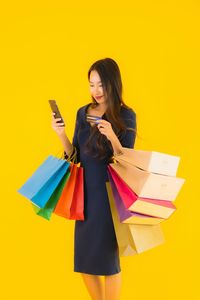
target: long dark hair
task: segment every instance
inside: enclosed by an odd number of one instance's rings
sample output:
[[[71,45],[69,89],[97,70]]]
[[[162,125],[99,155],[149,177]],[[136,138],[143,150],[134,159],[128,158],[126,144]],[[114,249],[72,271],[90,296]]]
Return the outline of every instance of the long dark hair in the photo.
[[[90,74],[93,70],[97,71],[101,80],[103,88],[103,92],[105,99],[107,103],[107,109],[105,113],[105,119],[111,123],[113,130],[118,137],[127,129],[128,129],[120,116],[120,110],[122,106],[133,111],[131,107],[127,106],[122,98],[122,93],[123,89],[120,70],[117,64],[113,59],[109,58],[106,58],[95,61],[91,66],[88,71],[88,81],[90,78]],[[107,137],[100,132],[96,125],[90,127],[90,134],[88,139],[85,144],[85,152],[89,152],[95,157],[102,159],[106,156],[105,147],[106,143],[109,147],[111,151],[112,149],[111,142],[107,138]],[[92,99],[91,108],[95,108],[99,105],[93,96],[91,96]],[[129,130],[132,130],[136,132],[136,128],[134,129],[130,128]],[[95,137],[95,143],[92,143],[92,141]]]

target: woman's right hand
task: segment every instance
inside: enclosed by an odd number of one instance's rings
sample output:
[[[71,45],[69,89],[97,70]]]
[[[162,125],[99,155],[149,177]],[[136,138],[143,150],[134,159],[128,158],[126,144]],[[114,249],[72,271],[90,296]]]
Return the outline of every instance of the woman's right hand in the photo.
[[[55,118],[54,115],[55,113],[52,112],[52,127],[55,132],[60,136],[60,135],[64,135],[65,133],[65,127],[64,123],[58,123],[58,121],[62,119],[58,118]]]

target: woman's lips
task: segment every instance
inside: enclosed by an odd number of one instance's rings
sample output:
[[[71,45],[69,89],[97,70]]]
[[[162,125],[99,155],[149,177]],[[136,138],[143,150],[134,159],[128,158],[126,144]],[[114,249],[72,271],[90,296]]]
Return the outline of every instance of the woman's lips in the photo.
[[[95,98],[99,99],[104,96],[95,96]]]

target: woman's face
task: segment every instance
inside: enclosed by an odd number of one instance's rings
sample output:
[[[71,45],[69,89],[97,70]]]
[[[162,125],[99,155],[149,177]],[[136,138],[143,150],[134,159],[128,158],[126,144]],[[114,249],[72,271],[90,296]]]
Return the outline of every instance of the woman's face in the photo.
[[[90,90],[91,95],[95,98],[96,102],[100,104],[101,103],[105,102],[104,93],[102,84],[101,80],[97,71],[93,70],[94,71],[91,71],[89,80]]]

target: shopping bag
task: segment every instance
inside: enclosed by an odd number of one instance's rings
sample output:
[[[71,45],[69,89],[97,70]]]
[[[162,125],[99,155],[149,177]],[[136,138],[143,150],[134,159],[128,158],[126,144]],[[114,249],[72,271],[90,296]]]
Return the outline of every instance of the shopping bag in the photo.
[[[111,163],[109,164],[127,184],[137,195],[144,198],[148,198],[162,200],[174,201],[180,190],[182,186],[186,179],[176,177],[156,174],[145,171],[128,163],[124,161],[122,161],[115,163]]]
[[[132,165],[133,165],[149,172],[156,173],[164,175],[172,176],[176,176],[177,171],[180,159],[180,157],[159,152],[155,151],[150,151],[138,150],[130,148],[123,147],[122,152],[120,155],[114,155],[114,158],[118,161],[125,161]]]
[[[111,166],[108,165],[108,173],[110,180],[112,179],[114,188],[117,189],[117,192],[125,208],[132,212],[143,214],[155,217],[160,218],[168,219],[175,211],[176,210],[176,206],[170,201],[163,201],[155,199],[145,198],[139,197],[126,183]]]
[[[40,208],[36,206],[33,204],[33,208],[36,214],[48,220],[50,220],[51,217],[55,207],[61,195],[63,189],[68,179],[70,174],[69,169],[68,169],[66,173],[61,180],[61,181],[58,186],[57,186],[55,190],[48,201],[43,208]]]
[[[83,167],[80,167],[80,163],[76,164],[72,163],[70,165],[70,175],[68,180],[56,205],[54,211],[54,213],[65,218],[69,219],[80,220],[84,220],[84,193],[83,172]]]
[[[83,167],[80,166],[80,161],[78,164],[77,161],[77,150],[75,146],[73,146],[73,149],[70,155],[66,158],[70,163],[70,174],[68,180],[65,185],[63,189],[60,197],[54,209],[54,213],[65,218],[75,220],[84,220],[84,171]]]
[[[70,163],[63,159],[58,158],[53,156],[54,155],[49,155],[46,160],[42,163],[32,175],[23,185],[20,189],[17,190],[19,193],[27,198],[34,204],[40,208],[43,208],[53,193],[63,177],[66,173],[69,167]]]
[[[165,240],[160,224],[154,225],[140,225],[121,223],[118,216],[112,191],[111,187],[110,182],[106,182],[106,185],[108,196],[114,228],[119,249],[119,256],[126,256],[138,254],[151,249],[164,243]]]
[[[84,220],[84,184],[83,167],[78,167],[77,170],[76,182],[74,191],[73,196],[72,204],[70,210],[69,219],[78,220]]]
[[[108,174],[109,176],[109,181],[111,186],[113,197],[118,215],[120,222],[125,223],[134,224],[138,224],[149,225],[158,224],[165,220],[165,219],[146,215],[144,214],[136,213],[128,210],[125,206],[121,198],[117,188],[110,174]]]

